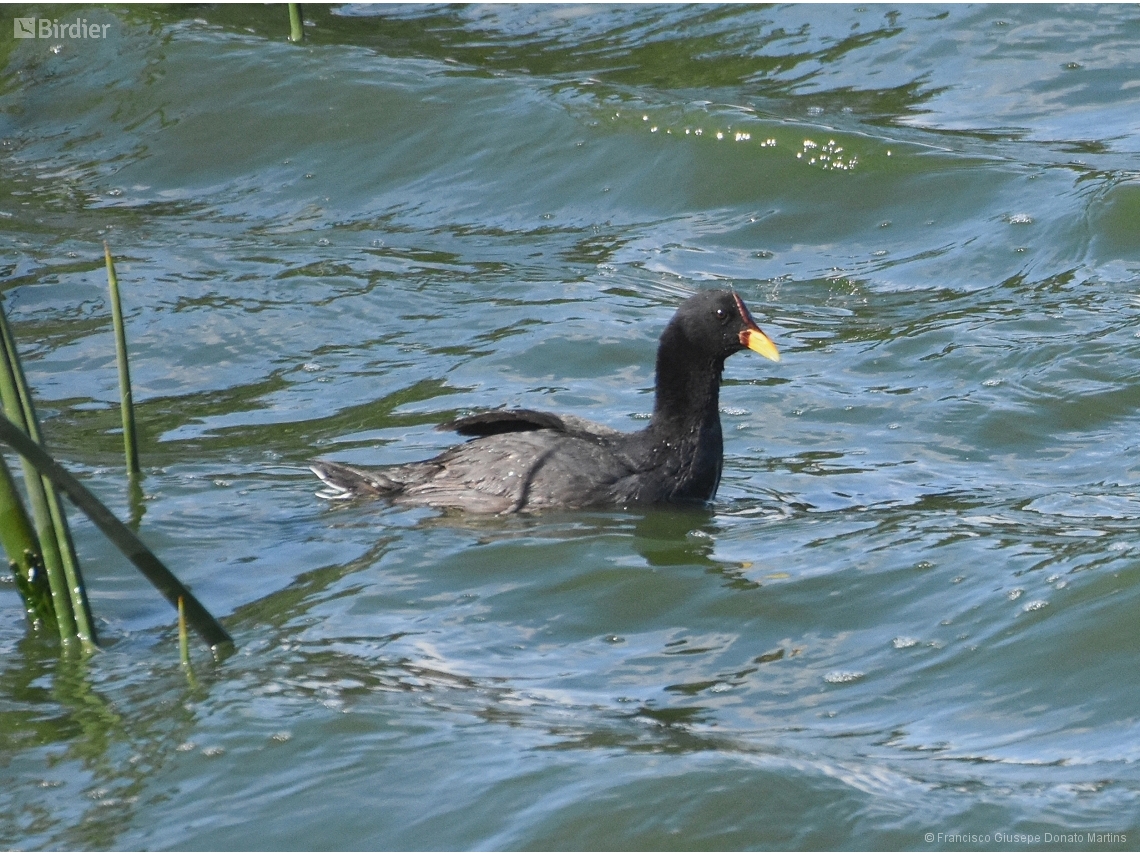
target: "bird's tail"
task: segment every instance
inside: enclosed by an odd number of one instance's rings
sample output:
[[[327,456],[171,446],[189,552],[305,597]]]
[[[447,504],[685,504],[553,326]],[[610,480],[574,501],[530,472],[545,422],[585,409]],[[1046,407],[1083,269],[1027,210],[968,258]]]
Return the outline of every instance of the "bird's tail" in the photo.
[[[312,461],[309,468],[327,485],[316,493],[318,497],[336,501],[367,497],[382,497],[391,496],[400,492],[404,485],[375,470],[366,470],[324,460]]]

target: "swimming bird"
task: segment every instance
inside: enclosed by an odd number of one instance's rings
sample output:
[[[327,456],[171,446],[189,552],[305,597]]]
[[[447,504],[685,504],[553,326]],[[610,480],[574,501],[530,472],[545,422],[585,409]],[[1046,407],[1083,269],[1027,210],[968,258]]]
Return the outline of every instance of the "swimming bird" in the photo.
[[[326,499],[381,498],[397,503],[486,514],[502,514],[556,508],[568,509],[660,503],[707,503],[715,497],[723,465],[723,443],[719,412],[719,391],[725,359],[746,347],[776,362],[781,357],[774,343],[759,329],[739,295],[730,290],[709,290],[694,295],[681,304],[661,335],[656,360],[655,402],[651,420],[645,429],[630,434],[574,416],[527,409],[492,410],[462,417],[438,426],[471,439],[427,460],[375,469],[360,468],[323,460],[313,461],[310,468],[328,486],[316,495]]]

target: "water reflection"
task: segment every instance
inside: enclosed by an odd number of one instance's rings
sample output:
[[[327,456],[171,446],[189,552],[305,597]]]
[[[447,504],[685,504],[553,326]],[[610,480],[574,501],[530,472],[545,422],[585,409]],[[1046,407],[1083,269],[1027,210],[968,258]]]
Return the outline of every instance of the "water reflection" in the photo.
[[[490,722],[507,722],[549,733],[568,749],[598,740],[671,751],[707,745],[679,734],[693,725],[713,723],[716,713],[692,699],[745,683],[756,668],[784,657],[782,649],[754,656],[752,663],[681,683],[643,687],[651,692],[639,702],[618,699],[587,704],[559,685],[564,681],[549,670],[543,643],[534,648],[534,658],[517,656],[496,666],[469,660],[460,649],[446,650],[435,638],[468,613],[468,591],[496,591],[498,576],[509,581],[527,573],[526,558],[540,542],[590,551],[601,543],[624,544],[645,563],[640,575],[660,569],[680,593],[694,587],[712,595],[703,577],[738,596],[761,587],[748,578],[748,566],[720,560],[714,555],[720,529],[714,507],[664,507],[633,511],[554,513],[493,517],[429,512],[421,516],[373,502],[340,506],[324,514],[324,519],[385,532],[355,560],[302,573],[285,588],[239,608],[229,622],[236,634],[257,639],[241,676],[259,698],[306,699],[341,712],[371,706],[376,692],[409,693],[434,708],[476,714]],[[732,639],[668,634],[611,635],[601,640],[583,626],[586,637],[571,635],[556,643],[571,671],[618,667],[637,649],[650,658],[682,656],[678,672],[690,673]],[[396,578],[392,565],[415,531],[436,542],[440,535],[474,543],[460,552],[473,556],[472,548],[493,548],[520,565],[517,573],[469,568],[459,576],[443,564],[429,563],[415,574],[437,574],[463,587],[448,592],[427,578]],[[577,583],[543,582],[540,572],[527,598],[535,609],[574,609]],[[483,593],[483,613],[497,623],[504,639],[524,628],[528,619]],[[580,723],[568,730],[556,721],[572,709]],[[629,587],[619,574],[609,584],[615,594]],[[367,619],[350,618],[367,600]],[[587,578],[593,573],[588,563],[575,574]],[[684,696],[686,703],[671,704],[669,696]],[[402,587],[413,599],[398,598]]]
[[[130,651],[116,652],[114,642],[96,656],[60,656],[57,648],[30,634],[20,646],[20,657],[6,658],[0,667],[0,692],[6,703],[0,714],[0,746],[5,754],[24,758],[12,771],[21,785],[5,789],[5,821],[0,826],[0,840],[7,846],[93,850],[115,849],[121,834],[133,824],[138,802],[150,780],[172,761],[198,723],[197,705],[207,699],[219,676],[215,668],[199,667],[201,682],[196,690],[189,685],[174,654],[140,668],[147,654],[135,644],[120,645]],[[120,668],[120,657],[131,657],[131,668]],[[176,649],[171,638],[165,651]],[[50,799],[42,798],[45,791],[54,792]]]

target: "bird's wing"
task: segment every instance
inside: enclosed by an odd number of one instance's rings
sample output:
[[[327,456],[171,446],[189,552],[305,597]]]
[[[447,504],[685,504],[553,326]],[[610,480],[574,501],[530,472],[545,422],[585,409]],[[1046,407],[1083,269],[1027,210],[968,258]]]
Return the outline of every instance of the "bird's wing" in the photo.
[[[487,411],[463,417],[439,425],[437,429],[454,431],[464,436],[481,437],[500,434],[533,431],[546,429],[577,436],[590,436],[605,437],[619,435],[620,431],[574,416],[561,416],[555,413],[525,409]]]

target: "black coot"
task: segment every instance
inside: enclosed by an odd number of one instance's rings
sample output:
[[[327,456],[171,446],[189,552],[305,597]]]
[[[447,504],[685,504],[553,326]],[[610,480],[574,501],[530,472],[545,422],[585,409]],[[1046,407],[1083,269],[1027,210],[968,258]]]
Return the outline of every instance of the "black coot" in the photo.
[[[679,308],[661,335],[656,362],[656,393],[652,420],[643,431],[626,433],[573,416],[530,410],[498,410],[467,416],[439,426],[473,438],[429,460],[379,469],[363,469],[321,460],[312,463],[313,470],[328,486],[317,495],[331,499],[378,497],[404,504],[458,509],[476,513],[506,513],[554,508],[575,508],[670,502],[709,502],[715,495],[722,470],[722,433],[718,410],[719,390],[725,359],[746,347],[778,362],[778,349],[757,326],[740,298],[732,291],[714,289],[689,298]]]

